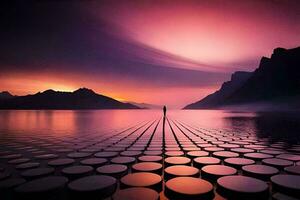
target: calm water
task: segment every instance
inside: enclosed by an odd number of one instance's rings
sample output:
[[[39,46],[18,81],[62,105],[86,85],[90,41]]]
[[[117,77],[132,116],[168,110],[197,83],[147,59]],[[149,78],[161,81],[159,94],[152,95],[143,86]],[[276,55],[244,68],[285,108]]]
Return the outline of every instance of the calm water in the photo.
[[[46,111],[42,110],[32,111],[13,111],[0,111],[0,136],[4,134],[47,134],[64,137],[65,136],[93,133],[104,134],[109,134],[129,127],[136,124],[161,118],[163,113],[159,110],[87,110],[83,111],[61,110]],[[260,138],[287,140],[291,142],[295,142],[299,141],[300,133],[300,117],[299,113],[243,113],[215,110],[170,110],[167,115],[170,119],[189,124],[198,127],[210,129],[220,129],[220,130],[238,133],[249,133],[254,134]]]
[[[48,111],[0,111],[0,194],[7,199],[23,199],[24,194],[31,200],[33,196],[37,199],[53,199],[53,194],[60,200],[70,200],[77,199],[77,191],[85,190],[84,197],[80,198],[93,199],[96,185],[99,196],[112,197],[116,199],[123,200],[124,192],[131,197],[137,195],[135,185],[149,188],[154,197],[148,199],[174,200],[178,190],[188,200],[191,192],[201,199],[209,194],[209,199],[220,200],[230,199],[236,196],[236,191],[248,199],[254,199],[253,195],[261,195],[257,199],[271,199],[272,194],[277,195],[281,192],[287,195],[297,196],[298,192],[290,194],[288,188],[300,191],[300,176],[287,174],[299,174],[300,160],[300,147],[299,143],[300,129],[300,115],[296,113],[243,113],[215,110],[194,110],[190,111],[176,110],[168,111],[167,118],[162,118],[162,110],[104,110],[64,111],[60,110]],[[11,186],[12,190],[1,190],[12,183],[17,183]],[[275,182],[281,184],[280,188],[271,187]],[[185,187],[176,187],[184,182]],[[134,190],[126,190],[127,186]],[[59,188],[60,193],[54,192]],[[287,199],[284,195],[281,199]],[[288,169],[283,167],[293,167]],[[261,172],[262,167],[265,171]]]

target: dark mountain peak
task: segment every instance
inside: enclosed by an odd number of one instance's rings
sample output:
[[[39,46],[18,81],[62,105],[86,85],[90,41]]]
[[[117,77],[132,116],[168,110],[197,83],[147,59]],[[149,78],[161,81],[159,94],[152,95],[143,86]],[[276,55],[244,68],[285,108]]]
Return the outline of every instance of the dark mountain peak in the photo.
[[[39,94],[53,94],[57,92],[52,89],[47,89],[49,90],[45,90],[44,92],[39,92]]]
[[[0,92],[1,95],[14,96],[12,94],[7,91],[4,91]]]
[[[0,98],[3,99],[7,99],[15,97],[10,93],[7,91],[3,91],[1,92],[0,93]]]
[[[279,54],[284,53],[288,51],[289,50],[281,47],[277,47],[279,48],[275,48],[273,51],[273,54]]]
[[[123,103],[112,98],[99,94],[95,93],[93,90],[85,88],[81,88],[73,92],[69,92],[55,91],[51,89],[31,95],[21,96],[16,97],[0,101],[0,109],[139,109],[139,107],[128,103]]]
[[[271,59],[267,57],[262,57],[260,61],[259,67],[254,71],[257,72],[262,71],[270,67],[271,65]]]
[[[84,88],[80,88],[74,91],[73,93],[76,94],[86,95],[90,94],[95,95],[96,94],[93,90],[83,87]]]
[[[267,57],[265,57],[263,56],[260,61],[259,67],[260,66],[265,65],[270,63],[271,59]]]
[[[277,48],[273,50],[273,54],[272,54],[271,58],[275,58],[274,57],[283,55],[288,52],[288,50],[284,48],[278,47],[280,48]]]
[[[289,104],[293,99],[298,99],[300,96],[300,47],[292,49],[275,48],[271,57],[272,58],[262,57],[258,68],[253,73],[237,72],[232,75],[231,80],[223,83],[221,89],[197,102],[184,107],[190,109],[209,108],[213,108],[231,105],[237,105],[258,103],[262,102],[272,104],[276,102],[281,102]]]
[[[219,104],[232,94],[235,90],[242,86],[242,84],[246,81],[252,76],[253,72],[238,71],[234,73],[233,73],[231,77],[231,80],[224,82],[219,90],[207,96],[201,100],[192,104],[187,105],[184,109],[189,109],[206,108],[210,108]]]
[[[229,81],[224,82],[222,85],[220,90],[226,89],[226,90],[230,88],[232,88],[236,89],[241,83],[242,82],[246,81],[253,73],[254,72],[238,71],[236,72],[234,72],[231,76],[231,80]],[[231,92],[232,89],[230,89]]]
[[[248,77],[253,73],[251,72],[241,71],[238,71],[234,72],[231,76],[231,81],[237,81],[241,79],[245,79],[243,78]]]

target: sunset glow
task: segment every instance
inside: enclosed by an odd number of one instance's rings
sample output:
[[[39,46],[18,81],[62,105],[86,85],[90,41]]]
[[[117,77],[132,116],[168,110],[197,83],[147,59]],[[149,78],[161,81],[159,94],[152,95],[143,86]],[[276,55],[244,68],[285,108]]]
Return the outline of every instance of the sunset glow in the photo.
[[[191,200],[256,199],[261,200],[298,198],[300,193],[300,13],[300,0],[84,0],[25,0],[19,1],[6,1],[1,4],[0,65],[0,200],[97,200],[101,199],[126,200]]]
[[[0,78],[0,90],[7,90],[16,95],[32,94],[49,89],[61,91],[73,91],[81,87],[88,87],[99,93],[124,101],[142,102],[162,105],[166,104],[172,107],[179,108],[186,104],[199,99],[219,88],[222,82],[229,80],[232,72],[239,70],[252,71],[257,67],[262,56],[270,56],[275,47],[293,48],[300,44],[299,5],[296,1],[223,1],[219,0],[205,1],[169,1],[160,1],[92,1],[89,5],[82,2],[62,2],[58,5],[50,2],[39,2],[32,5],[21,4],[14,9],[7,8],[7,15],[11,20],[10,25],[6,24],[6,33],[1,33]]]

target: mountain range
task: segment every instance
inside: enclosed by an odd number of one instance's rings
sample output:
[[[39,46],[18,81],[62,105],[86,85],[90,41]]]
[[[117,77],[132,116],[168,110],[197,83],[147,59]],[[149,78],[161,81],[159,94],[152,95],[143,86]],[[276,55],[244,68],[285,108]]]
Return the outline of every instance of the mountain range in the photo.
[[[140,108],[145,109],[162,109],[163,107],[164,106],[160,105],[145,103],[141,103],[129,101],[125,103],[129,103],[132,104]]]
[[[63,92],[51,90],[52,89],[48,90],[31,95],[21,96],[15,96],[6,91],[0,93],[0,109],[139,109],[139,107],[135,105],[129,103],[125,103],[121,102],[109,97],[95,93],[93,90],[85,88],[81,88],[72,92]]]
[[[229,107],[237,106],[258,105],[272,107],[276,107],[276,109],[291,107],[289,108],[300,108],[299,101],[300,103],[300,47],[292,49],[276,48],[270,58],[262,57],[258,68],[253,72],[236,72],[232,74],[230,81],[223,83],[219,90],[194,103],[187,105],[182,109],[209,109]]]

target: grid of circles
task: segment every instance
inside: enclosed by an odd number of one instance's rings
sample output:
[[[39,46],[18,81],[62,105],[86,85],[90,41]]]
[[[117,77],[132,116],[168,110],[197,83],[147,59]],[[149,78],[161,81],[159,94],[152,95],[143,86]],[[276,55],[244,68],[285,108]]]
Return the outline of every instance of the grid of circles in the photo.
[[[283,141],[272,142],[269,138],[258,138],[255,134],[235,132],[227,130],[207,129],[195,127],[188,124],[166,118],[138,124],[116,133],[105,134],[89,133],[83,137],[75,136],[56,137],[52,135],[4,135],[0,140],[0,195],[6,199],[70,199],[128,199],[132,200],[137,199],[244,199],[297,199],[300,195],[300,144],[289,144]]]

